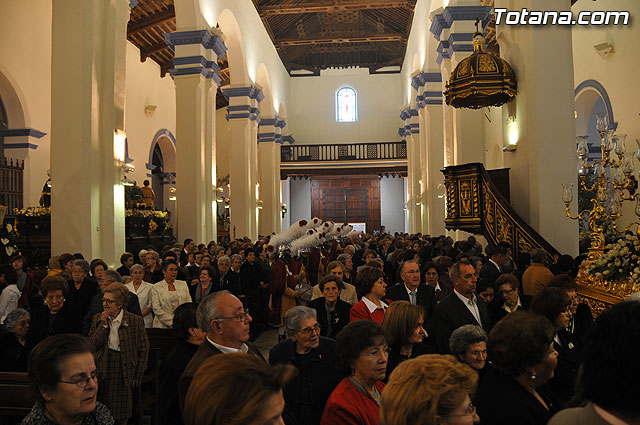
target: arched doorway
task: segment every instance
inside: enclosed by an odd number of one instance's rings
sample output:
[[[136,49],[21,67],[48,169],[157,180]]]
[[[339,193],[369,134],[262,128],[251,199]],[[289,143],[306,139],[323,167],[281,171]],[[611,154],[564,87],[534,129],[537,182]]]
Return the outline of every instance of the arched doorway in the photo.
[[[172,133],[166,129],[162,129],[156,133],[152,141],[147,168],[150,172],[151,182],[151,186],[155,193],[154,204],[154,208],[158,210],[166,210],[170,212],[170,224],[175,227],[176,197],[175,189],[176,173],[176,140]]]

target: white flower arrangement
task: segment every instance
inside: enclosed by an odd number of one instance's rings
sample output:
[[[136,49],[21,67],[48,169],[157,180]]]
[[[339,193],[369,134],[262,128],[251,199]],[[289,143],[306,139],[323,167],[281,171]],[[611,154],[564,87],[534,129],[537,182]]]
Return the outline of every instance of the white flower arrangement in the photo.
[[[605,246],[605,252],[601,257],[585,266],[587,272],[599,278],[603,278],[610,281],[630,279],[636,287],[640,286],[640,238],[634,234],[626,234],[621,236],[614,242]]]

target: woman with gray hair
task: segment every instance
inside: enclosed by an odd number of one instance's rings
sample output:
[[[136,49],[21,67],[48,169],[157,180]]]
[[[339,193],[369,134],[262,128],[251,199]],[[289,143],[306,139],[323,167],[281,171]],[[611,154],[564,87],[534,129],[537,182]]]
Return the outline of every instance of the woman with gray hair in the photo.
[[[279,343],[270,350],[269,357],[269,363],[273,365],[280,364],[293,364],[300,373],[286,385],[283,390],[285,405],[283,416],[285,423],[296,423],[300,425],[318,425],[327,400],[334,389],[340,381],[341,377],[335,368],[337,360],[335,352],[336,344],[334,340],[320,336],[320,326],[316,319],[316,310],[303,306],[297,306],[288,310],[285,316],[285,325],[289,339]]]
[[[82,259],[77,259],[73,261],[71,268],[71,280],[68,281],[69,287],[67,298],[67,302],[74,327],[72,333],[76,333],[80,334],[82,331],[82,321],[89,310],[92,298],[99,293],[100,289],[98,285],[94,280],[89,278],[90,266],[88,262]]]
[[[30,318],[30,313],[21,308],[16,308],[9,313],[5,319],[4,325],[9,332],[0,336],[0,371],[11,372],[27,372],[27,354],[25,348],[26,337],[29,326]]]
[[[487,349],[486,345],[487,335],[482,327],[475,325],[465,325],[453,331],[449,339],[450,351],[457,359],[473,368],[482,378],[490,367],[487,361]]]

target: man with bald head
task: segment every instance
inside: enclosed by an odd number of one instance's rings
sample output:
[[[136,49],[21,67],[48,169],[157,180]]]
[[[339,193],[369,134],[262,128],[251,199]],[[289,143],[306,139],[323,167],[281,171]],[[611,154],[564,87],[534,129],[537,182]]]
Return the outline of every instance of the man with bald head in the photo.
[[[194,355],[180,378],[179,387],[180,404],[183,408],[187,392],[194,375],[204,361],[210,357],[219,354],[243,352],[256,356],[266,362],[263,356],[254,346],[249,343],[250,325],[252,318],[239,299],[228,291],[224,290],[206,296],[201,302],[196,312],[198,326],[206,333],[206,337]]]

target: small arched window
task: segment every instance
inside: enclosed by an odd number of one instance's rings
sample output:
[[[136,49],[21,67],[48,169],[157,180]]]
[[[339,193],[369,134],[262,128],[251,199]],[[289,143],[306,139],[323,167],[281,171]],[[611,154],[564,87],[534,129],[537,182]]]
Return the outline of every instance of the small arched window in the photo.
[[[356,91],[349,87],[343,87],[336,93],[336,122],[353,122],[357,121],[357,100]]]

